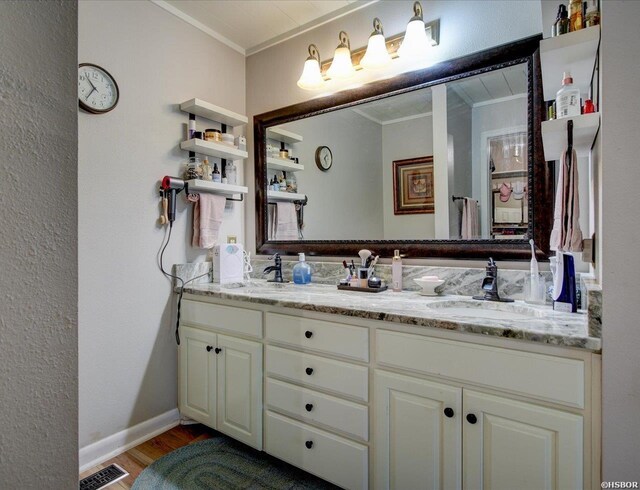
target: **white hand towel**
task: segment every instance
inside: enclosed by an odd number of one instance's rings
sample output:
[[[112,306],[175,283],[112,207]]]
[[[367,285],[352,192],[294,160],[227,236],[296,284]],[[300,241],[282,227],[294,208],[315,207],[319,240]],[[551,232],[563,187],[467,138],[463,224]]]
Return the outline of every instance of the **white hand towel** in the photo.
[[[194,204],[193,219],[193,223],[194,227],[192,245],[198,248],[209,249],[216,245],[218,240],[219,231],[222,224],[226,200],[225,196],[201,193],[198,201]]]
[[[461,239],[474,239],[479,238],[479,222],[478,201],[465,197],[463,203],[461,230]]]
[[[298,240],[299,236],[297,216],[295,209],[295,204],[291,202],[276,202],[276,215],[275,222],[276,220],[275,240]]]
[[[569,165],[566,152],[562,152],[561,167],[558,180],[554,212],[554,221],[550,239],[550,250],[570,252],[582,250],[582,234],[579,223],[580,215],[578,185],[579,184],[577,155],[574,149],[571,158],[571,165]]]

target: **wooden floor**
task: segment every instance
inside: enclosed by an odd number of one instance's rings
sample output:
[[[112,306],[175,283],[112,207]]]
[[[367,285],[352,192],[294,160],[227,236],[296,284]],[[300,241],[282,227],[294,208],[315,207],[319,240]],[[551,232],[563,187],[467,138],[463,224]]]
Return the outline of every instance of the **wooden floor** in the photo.
[[[113,463],[117,464],[129,473],[126,478],[115,483],[107,488],[115,490],[130,489],[138,475],[149,465],[164,455],[176,449],[189,444],[211,438],[216,432],[199,423],[192,425],[180,425],[107,461],[100,465],[91,468],[80,474],[80,479],[84,478],[101,469]]]

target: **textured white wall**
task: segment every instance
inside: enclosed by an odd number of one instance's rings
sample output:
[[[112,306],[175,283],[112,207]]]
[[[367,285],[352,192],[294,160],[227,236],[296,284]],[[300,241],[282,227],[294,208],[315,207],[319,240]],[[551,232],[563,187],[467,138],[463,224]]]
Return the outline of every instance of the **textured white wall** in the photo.
[[[0,2],[0,166],[0,208],[2,212],[2,234],[0,252],[0,487],[7,489],[67,489],[77,487],[77,251],[76,244],[77,222],[77,101],[76,97],[77,57],[77,8],[74,2],[5,2]]]
[[[79,113],[79,283],[80,443],[82,447],[177,407],[177,366],[169,283],[157,268],[156,256],[164,236],[164,229],[155,224],[159,213],[157,186],[163,175],[178,175],[187,155],[177,147],[186,132],[187,115],[178,109],[179,102],[198,97],[240,113],[245,109],[245,60],[241,55],[148,1],[92,1],[79,4],[79,60],[104,66],[116,79],[121,91],[119,104],[111,113],[97,116]],[[165,255],[166,269],[173,264],[205,259],[205,254],[190,247],[191,213],[181,194],[171,242]],[[235,203],[226,213],[221,238],[230,233],[243,238],[243,203]],[[241,178],[243,165],[238,161]]]
[[[316,43],[323,59],[331,58],[338,42],[338,32],[345,29],[349,34],[353,48],[365,46],[372,29],[372,19],[376,16],[381,19],[386,35],[392,35],[405,31],[408,20],[412,15],[412,1],[383,0],[346,16],[326,24],[247,58],[247,112],[251,120],[253,115],[304,101],[316,96],[314,92],[304,91],[296,86],[309,44]],[[542,11],[539,0],[503,1],[473,1],[427,0],[422,2],[425,21],[439,18],[441,23],[440,45],[434,49],[435,62],[465,55],[542,32]],[[251,250],[255,250],[255,217],[250,213],[246,213],[246,241]],[[248,182],[253,182],[253,153],[247,163]],[[248,209],[254,209],[254,194],[249,192]],[[248,141],[252,144],[253,128],[249,127]]]
[[[640,32],[637,28],[637,21],[640,17],[640,2],[607,0],[602,3],[602,31],[601,46],[602,80],[602,121],[601,128],[603,169],[602,174],[602,220],[603,352],[603,480],[638,481],[640,462],[638,443],[640,439],[640,425],[637,420],[640,409],[640,339],[638,289],[640,267],[634,251],[640,241],[640,215],[635,208],[640,177],[638,158],[640,154],[637,119],[640,112],[640,99],[637,94],[640,67],[635,60],[640,46]]]

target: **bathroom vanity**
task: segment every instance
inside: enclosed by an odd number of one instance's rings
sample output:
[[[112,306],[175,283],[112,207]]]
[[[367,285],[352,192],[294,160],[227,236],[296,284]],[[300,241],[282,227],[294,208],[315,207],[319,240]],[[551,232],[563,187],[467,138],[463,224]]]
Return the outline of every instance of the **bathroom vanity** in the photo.
[[[236,290],[205,283],[186,288],[182,304],[179,357],[180,396],[179,407],[182,414],[347,489],[480,488],[598,488],[600,480],[600,339],[588,336],[586,316],[550,312],[550,308],[470,302],[468,297],[425,298],[414,292],[368,294],[338,291],[330,285],[276,285],[259,280]]]

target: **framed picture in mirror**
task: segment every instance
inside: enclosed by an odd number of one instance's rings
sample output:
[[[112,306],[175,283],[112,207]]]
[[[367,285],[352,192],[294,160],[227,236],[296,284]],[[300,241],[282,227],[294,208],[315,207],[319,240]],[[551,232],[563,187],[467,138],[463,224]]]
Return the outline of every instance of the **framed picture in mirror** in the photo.
[[[433,167],[433,156],[425,156],[416,158],[393,161],[393,177],[394,215],[409,214],[434,214],[434,190]]]

